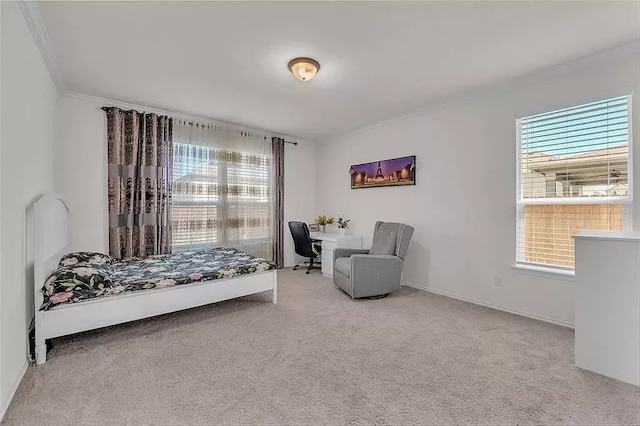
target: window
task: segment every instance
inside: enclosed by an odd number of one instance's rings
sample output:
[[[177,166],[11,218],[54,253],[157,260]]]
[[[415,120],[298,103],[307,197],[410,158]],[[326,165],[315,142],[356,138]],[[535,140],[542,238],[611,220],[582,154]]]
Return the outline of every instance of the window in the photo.
[[[232,246],[267,259],[272,258],[272,218],[274,205],[272,201],[271,144],[262,136],[209,126],[200,127],[196,124],[178,121],[174,126],[172,207],[172,243],[174,251],[222,246]]]
[[[631,169],[630,140],[630,95],[522,118],[517,121],[518,139],[517,249],[516,262],[522,265],[534,265],[569,270],[574,269],[574,250],[573,235],[580,230],[603,230],[620,231],[630,227],[631,215],[631,184],[628,173]]]

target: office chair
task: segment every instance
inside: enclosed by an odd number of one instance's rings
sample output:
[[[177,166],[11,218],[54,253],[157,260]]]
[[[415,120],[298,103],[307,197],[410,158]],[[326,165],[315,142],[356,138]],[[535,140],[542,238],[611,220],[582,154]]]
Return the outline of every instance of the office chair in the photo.
[[[294,241],[295,253],[303,257],[309,258],[309,265],[305,274],[309,274],[312,268],[320,268],[320,262],[315,262],[315,258],[320,255],[321,250],[320,241],[321,240],[311,239],[307,223],[295,221],[290,221],[288,224]],[[297,270],[300,265],[295,265],[293,270]]]

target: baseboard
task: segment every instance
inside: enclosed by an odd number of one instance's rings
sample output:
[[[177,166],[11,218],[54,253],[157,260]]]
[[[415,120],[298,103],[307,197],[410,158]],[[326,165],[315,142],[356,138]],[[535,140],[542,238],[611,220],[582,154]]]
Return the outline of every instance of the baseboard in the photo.
[[[403,281],[402,285],[424,291],[436,294],[470,303],[489,308],[502,311],[513,314],[537,320],[546,322],[573,329],[574,325],[570,323],[553,319],[539,315],[513,309],[497,305],[480,300],[457,295],[448,292]]]
[[[25,363],[12,389],[9,395],[7,400],[4,404],[0,413],[0,421],[1,423],[11,403],[19,386],[20,385],[30,363],[26,362]]]

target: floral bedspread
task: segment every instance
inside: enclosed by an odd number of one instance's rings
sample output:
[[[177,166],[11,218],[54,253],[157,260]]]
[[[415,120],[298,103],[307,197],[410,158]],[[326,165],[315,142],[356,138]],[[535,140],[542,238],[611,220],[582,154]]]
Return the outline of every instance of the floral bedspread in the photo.
[[[213,280],[275,269],[275,264],[262,258],[258,258],[233,248],[217,248],[212,250],[182,252],[174,254],[153,256],[145,259],[125,261],[106,260],[107,256],[94,263],[91,259],[97,259],[94,253],[90,258],[79,253],[65,256],[61,261],[60,267],[48,278],[43,287],[44,302],[40,310],[47,310],[64,303],[73,303],[104,296],[111,296],[125,292],[174,286],[196,282]]]

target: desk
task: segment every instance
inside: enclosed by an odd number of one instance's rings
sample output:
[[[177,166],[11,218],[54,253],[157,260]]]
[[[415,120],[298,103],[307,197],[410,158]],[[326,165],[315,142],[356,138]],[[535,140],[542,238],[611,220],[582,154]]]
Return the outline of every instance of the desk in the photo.
[[[350,248],[359,249],[362,247],[361,236],[357,235],[343,235],[338,233],[324,232],[311,232],[310,235],[312,239],[321,240],[322,252],[321,251],[322,261],[322,275],[328,277],[333,277],[333,260],[334,250],[337,248]]]

